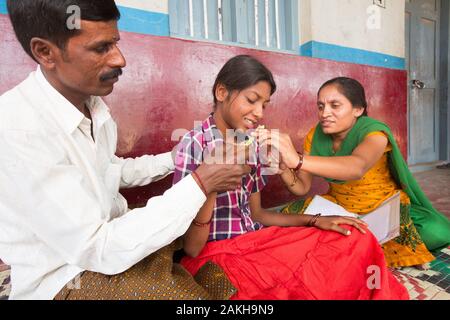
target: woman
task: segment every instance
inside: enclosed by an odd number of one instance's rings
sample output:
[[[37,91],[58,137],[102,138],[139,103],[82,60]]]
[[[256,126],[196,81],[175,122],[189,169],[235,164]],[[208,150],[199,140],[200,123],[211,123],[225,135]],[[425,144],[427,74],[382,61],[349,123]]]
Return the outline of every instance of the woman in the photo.
[[[382,251],[373,235],[366,232],[365,224],[357,219],[337,217],[290,216],[268,211],[261,207],[260,192],[266,184],[258,154],[258,145],[254,142],[249,148],[251,173],[243,177],[241,185],[233,192],[207,194],[208,199],[184,236],[184,249],[188,256],[182,260],[182,265],[194,275],[204,266],[211,262],[218,264],[222,268],[237,290],[232,299],[407,299],[406,291],[387,270]],[[224,141],[236,142],[236,132],[247,132],[255,129],[264,116],[264,112],[276,87],[272,74],[263,64],[249,56],[237,56],[228,61],[219,73],[213,88],[214,102],[214,112],[202,124],[184,136],[178,147],[174,183],[191,173],[204,161],[204,150],[212,151],[223,146]],[[378,266],[377,276],[381,286],[368,285],[371,274],[368,270],[373,266]],[[349,225],[349,230],[340,225]]]
[[[384,244],[383,248],[388,265],[394,267],[421,265],[433,260],[433,256],[427,249],[434,250],[450,244],[450,225],[449,220],[434,209],[409,171],[390,130],[386,125],[367,116],[367,106],[364,89],[360,83],[353,79],[345,78],[335,78],[325,83],[318,92],[318,112],[320,123],[310,131],[305,140],[303,154],[297,153],[288,135],[281,135],[279,148],[285,165],[281,177],[290,191],[299,196],[307,194],[310,189],[313,175],[324,177],[329,181],[330,189],[324,197],[342,206],[348,211],[362,215],[369,213],[378,207],[387,199],[399,191],[401,192],[401,228],[399,237]],[[283,213],[303,213],[312,199],[295,201],[283,209]],[[271,139],[271,133],[265,130],[259,130],[258,134],[263,141]],[[297,170],[287,170],[287,168],[297,168]]]

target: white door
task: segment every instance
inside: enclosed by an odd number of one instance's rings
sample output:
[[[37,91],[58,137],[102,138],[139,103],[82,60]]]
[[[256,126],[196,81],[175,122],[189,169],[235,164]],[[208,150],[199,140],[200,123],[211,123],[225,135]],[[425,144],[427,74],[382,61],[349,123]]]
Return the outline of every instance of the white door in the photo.
[[[406,67],[408,71],[408,132],[408,161],[410,165],[432,162],[439,160],[439,47],[439,36],[440,0],[406,0]]]

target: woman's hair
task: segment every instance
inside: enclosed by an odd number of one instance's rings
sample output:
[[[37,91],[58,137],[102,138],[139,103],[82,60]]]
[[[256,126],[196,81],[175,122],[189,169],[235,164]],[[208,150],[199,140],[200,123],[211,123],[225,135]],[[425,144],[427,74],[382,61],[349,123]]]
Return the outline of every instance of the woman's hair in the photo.
[[[256,84],[261,81],[266,81],[271,87],[271,96],[276,92],[276,85],[271,71],[255,58],[247,55],[239,55],[229,60],[220,71],[215,81],[212,92],[214,99],[214,105],[216,106],[217,102],[216,93],[217,85],[222,84],[229,92],[236,91],[241,91]]]
[[[362,116],[368,116],[368,110],[367,112],[368,107],[365,94],[365,90],[363,86],[356,80],[349,78],[343,77],[339,77],[330,80],[324,83],[320,88],[318,92],[319,94],[322,89],[330,85],[335,85],[340,93],[344,95],[351,103],[353,107],[360,107],[364,109]]]

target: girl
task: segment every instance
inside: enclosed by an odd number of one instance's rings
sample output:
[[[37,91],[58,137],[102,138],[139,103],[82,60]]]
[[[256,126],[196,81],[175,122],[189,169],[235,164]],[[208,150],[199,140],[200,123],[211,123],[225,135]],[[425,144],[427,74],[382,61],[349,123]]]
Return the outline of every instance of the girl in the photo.
[[[253,171],[242,178],[242,183],[235,191],[221,194],[209,194],[207,200],[184,237],[184,249],[188,256],[181,263],[194,275],[208,260],[218,264],[225,272],[238,291],[232,299],[407,299],[406,291],[387,270],[382,252],[374,236],[366,231],[364,222],[352,218],[294,215],[290,216],[267,211],[261,207],[260,192],[266,184],[258,154],[259,146],[255,143],[250,146],[251,154],[249,164]],[[263,64],[249,56],[237,56],[228,61],[219,73],[213,88],[214,112],[203,123],[185,136],[180,143],[176,160],[175,183],[193,171],[203,160],[203,151],[215,149],[229,139],[235,130],[242,132],[255,129],[263,118],[264,112],[276,87],[272,74]],[[376,265],[379,286],[368,285],[370,275],[367,270]]]
[[[298,196],[305,195],[310,189],[313,175],[324,177],[330,182],[330,190],[324,197],[342,206],[351,212],[363,215],[375,209],[395,193],[401,190],[401,228],[399,237],[384,244],[383,248],[388,265],[394,267],[421,265],[433,260],[434,256],[426,249],[433,250],[448,245],[450,241],[450,225],[448,219],[434,209],[409,171],[390,130],[386,125],[367,116],[367,106],[364,89],[360,83],[353,79],[345,78],[335,78],[325,83],[319,90],[317,104],[320,123],[310,131],[305,140],[303,155],[296,152],[288,135],[281,135],[279,149],[287,167],[302,167],[299,171],[285,170],[281,176],[290,191]],[[312,199],[295,201],[282,211],[288,213],[303,213]],[[260,130],[259,134],[263,140],[270,139],[270,133]]]

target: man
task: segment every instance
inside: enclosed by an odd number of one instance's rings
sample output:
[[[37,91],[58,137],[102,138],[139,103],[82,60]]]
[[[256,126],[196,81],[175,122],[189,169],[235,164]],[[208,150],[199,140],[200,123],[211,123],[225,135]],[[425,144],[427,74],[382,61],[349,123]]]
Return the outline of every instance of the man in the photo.
[[[116,156],[117,130],[107,107],[99,97],[109,95],[127,63],[117,45],[120,38],[117,25],[120,14],[113,0],[8,0],[7,4],[11,21],[18,39],[24,49],[40,66],[23,82],[0,97],[0,257],[11,266],[12,293],[10,299],[80,299],[203,298],[211,297],[186,272],[165,259],[173,252],[166,246],[185,233],[210,192],[234,189],[249,170],[248,166],[232,165],[202,165],[193,176],[186,177],[162,196],[150,199],[145,207],[127,212],[127,203],[119,192],[119,188],[142,186],[166,177],[175,167],[170,153],[133,159],[123,159]],[[68,22],[74,4],[81,14],[79,28]],[[72,289],[67,285],[75,278]],[[166,272],[163,279],[157,277]]]

